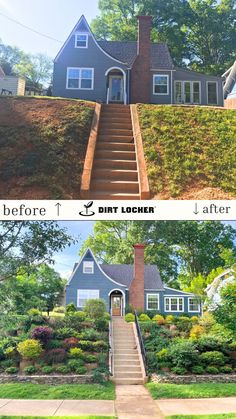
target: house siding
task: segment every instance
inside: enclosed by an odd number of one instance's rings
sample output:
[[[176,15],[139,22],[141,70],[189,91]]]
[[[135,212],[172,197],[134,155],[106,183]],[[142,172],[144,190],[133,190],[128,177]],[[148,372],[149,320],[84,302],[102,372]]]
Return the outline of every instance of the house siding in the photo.
[[[17,95],[22,96],[24,96],[25,92],[25,80],[17,77],[11,76],[5,76],[4,79],[0,79],[0,93],[2,89],[6,89],[12,92],[12,95],[17,96]]]
[[[150,78],[151,76],[150,91],[150,103],[155,104],[171,104],[172,102],[171,96],[172,94],[171,75],[172,71],[171,70],[167,70],[157,69],[156,70],[152,70],[151,73]],[[153,80],[153,76],[156,75],[168,75],[169,77],[168,84],[168,94],[165,95],[161,94],[153,94],[154,85]]]
[[[126,288],[123,286],[109,280],[98,267],[96,262],[93,257],[86,254],[82,260],[80,264],[75,270],[73,274],[70,282],[66,288],[66,304],[73,303],[77,307],[77,289],[94,290],[99,290],[99,297],[105,301],[106,305],[107,311],[110,311],[110,302],[109,293],[114,289],[122,291],[126,294]],[[94,274],[83,274],[83,261],[94,261]]]
[[[189,313],[188,306],[188,299],[192,297],[192,298],[196,298],[194,295],[188,294],[183,293],[177,290],[171,289],[166,289],[163,291],[164,290],[159,290],[153,291],[155,290],[148,291],[150,290],[145,290],[145,308],[147,311],[147,294],[159,294],[159,312],[162,314],[169,315],[167,314],[180,315],[188,314],[193,315],[200,315],[200,311],[190,312]],[[183,297],[184,301],[183,307],[183,311],[166,311],[165,308],[165,297]]]
[[[106,102],[107,84],[108,79],[105,75],[106,71],[111,67],[120,68],[125,71],[127,77],[127,66],[109,57],[99,48],[90,33],[88,35],[88,48],[75,48],[75,34],[70,38],[54,63],[53,90],[53,95],[56,96],[81,99],[102,102]],[[67,69],[69,67],[94,68],[94,86],[93,90],[86,90],[66,89]]]
[[[175,85],[175,81],[199,81],[200,83],[201,97],[201,105],[208,105],[207,98],[207,82],[216,82],[217,84],[218,98],[218,106],[223,106],[223,85],[222,78],[203,74],[195,72],[180,69],[176,69],[173,73],[173,90]]]

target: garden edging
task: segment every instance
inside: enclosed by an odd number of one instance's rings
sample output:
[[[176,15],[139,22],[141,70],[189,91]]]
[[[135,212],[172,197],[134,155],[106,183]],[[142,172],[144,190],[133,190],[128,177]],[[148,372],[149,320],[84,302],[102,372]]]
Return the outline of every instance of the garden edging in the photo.
[[[15,383],[21,383],[44,384],[55,385],[64,384],[81,384],[92,383],[92,375],[36,375],[10,375],[0,374],[0,384]]]
[[[207,383],[211,382],[222,383],[236,383],[236,374],[225,374],[209,375],[211,374],[203,375],[192,375],[194,374],[189,375],[161,374],[152,374],[151,377],[151,382],[153,382],[157,384],[165,383],[176,384],[180,384],[203,383]]]

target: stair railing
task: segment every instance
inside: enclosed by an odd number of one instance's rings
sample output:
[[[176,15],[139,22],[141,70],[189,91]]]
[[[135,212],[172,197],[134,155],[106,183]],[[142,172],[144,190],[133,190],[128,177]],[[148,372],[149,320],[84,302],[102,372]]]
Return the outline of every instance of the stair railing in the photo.
[[[113,335],[113,329],[112,320],[110,320],[109,325],[109,370],[111,375],[114,375],[114,350],[113,343],[114,342]]]
[[[147,368],[147,357],[145,348],[141,331],[137,314],[136,309],[134,312],[135,319],[135,323],[137,331],[137,334],[139,342],[141,353],[143,361],[143,363],[145,370],[146,375],[148,375]]]
[[[107,89],[107,93],[106,104],[109,104],[109,86]]]

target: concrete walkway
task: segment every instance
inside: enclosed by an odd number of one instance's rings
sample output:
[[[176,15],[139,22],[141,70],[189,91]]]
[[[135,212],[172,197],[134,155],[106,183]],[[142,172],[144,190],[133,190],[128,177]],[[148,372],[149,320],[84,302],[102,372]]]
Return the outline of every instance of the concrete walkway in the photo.
[[[179,414],[184,414],[189,415],[200,414],[204,415],[211,414],[232,413],[236,413],[236,397],[229,397],[225,398],[215,398],[193,399],[164,399],[156,400],[156,404],[163,414],[165,416],[169,416]]]

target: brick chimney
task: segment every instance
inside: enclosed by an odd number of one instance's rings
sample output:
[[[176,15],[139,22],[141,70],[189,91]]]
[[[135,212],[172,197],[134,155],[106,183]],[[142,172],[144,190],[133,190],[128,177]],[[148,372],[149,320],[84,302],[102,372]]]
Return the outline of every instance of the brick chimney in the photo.
[[[138,35],[137,52],[137,56],[132,67],[131,72],[131,103],[150,103],[150,80],[151,58],[151,41],[150,39],[152,23],[152,16],[138,16]]]
[[[129,304],[133,306],[133,308],[138,309],[144,309],[144,253],[145,245],[141,244],[137,244],[135,245],[134,246],[134,277],[131,284],[129,291]]]

